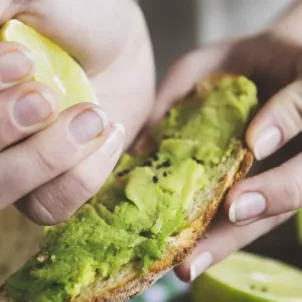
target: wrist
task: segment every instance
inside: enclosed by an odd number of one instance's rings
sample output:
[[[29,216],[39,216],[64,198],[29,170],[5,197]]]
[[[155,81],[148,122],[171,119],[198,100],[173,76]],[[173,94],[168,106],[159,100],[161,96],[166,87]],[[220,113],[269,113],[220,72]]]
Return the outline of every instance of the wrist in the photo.
[[[277,36],[281,37],[286,40],[290,42],[298,43],[302,43],[302,0],[297,0],[292,2],[286,10],[268,27],[268,31],[272,33]]]

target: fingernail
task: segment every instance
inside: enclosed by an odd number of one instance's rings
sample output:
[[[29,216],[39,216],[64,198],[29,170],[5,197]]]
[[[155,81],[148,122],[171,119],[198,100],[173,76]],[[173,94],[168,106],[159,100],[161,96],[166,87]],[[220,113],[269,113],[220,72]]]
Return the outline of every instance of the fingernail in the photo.
[[[190,279],[191,283],[193,281],[210,267],[213,261],[213,257],[211,253],[209,252],[203,252],[203,253],[196,257],[193,261],[190,267]]]
[[[232,204],[229,210],[229,220],[233,223],[248,221],[260,215],[265,211],[266,207],[266,201],[264,197],[260,194],[258,193],[245,193],[238,197]]]
[[[115,123],[111,126],[119,133],[122,134],[123,137],[125,134],[125,128],[123,124],[119,123]]]
[[[125,129],[123,125],[119,123],[113,123],[111,127],[111,131],[103,145],[102,148],[110,157],[113,156],[121,145],[123,138],[123,137],[125,133]]]
[[[280,129],[276,127],[272,126],[262,132],[255,144],[254,151],[254,152],[256,159],[260,160],[270,155],[275,151],[277,150],[280,144],[282,139],[282,135]]]
[[[101,110],[97,108],[89,109],[83,112],[74,118],[70,125],[70,132],[73,137],[77,143],[84,144],[89,142],[95,138],[105,129],[108,124],[108,119],[106,114]]]
[[[34,63],[30,53],[18,51],[12,51],[2,54],[0,57],[0,81],[3,83],[13,83],[26,77],[30,73],[33,68]]]
[[[49,117],[55,108],[55,104],[56,100],[53,96],[47,93],[41,93],[31,93],[27,95],[22,97],[16,101],[14,108],[14,116],[16,121],[20,126],[24,127],[28,127],[36,124],[44,120]]]

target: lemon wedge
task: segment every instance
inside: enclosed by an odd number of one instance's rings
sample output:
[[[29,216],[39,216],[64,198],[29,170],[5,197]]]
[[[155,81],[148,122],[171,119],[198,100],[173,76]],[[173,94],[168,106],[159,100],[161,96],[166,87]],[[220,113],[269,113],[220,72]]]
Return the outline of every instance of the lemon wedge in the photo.
[[[91,102],[96,103],[97,99],[88,79],[82,68],[69,54],[57,45],[30,27],[19,20],[13,19],[4,24],[0,30],[0,41],[10,41],[17,42],[26,47],[31,53],[35,62],[35,71],[33,80],[47,85],[57,94],[59,101],[61,110],[64,110],[73,105],[84,102]]]

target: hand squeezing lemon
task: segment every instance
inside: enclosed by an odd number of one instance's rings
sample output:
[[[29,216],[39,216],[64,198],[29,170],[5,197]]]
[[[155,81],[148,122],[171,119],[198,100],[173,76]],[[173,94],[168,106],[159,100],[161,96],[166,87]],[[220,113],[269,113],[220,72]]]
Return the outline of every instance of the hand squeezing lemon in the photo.
[[[194,302],[251,302],[255,301],[266,302],[302,302],[302,272],[279,262],[241,252],[229,257],[221,263],[213,267],[206,273],[194,281],[192,288],[192,298]],[[80,65],[63,50],[51,41],[44,37],[28,26],[17,20],[11,20],[1,27],[0,32],[0,41],[14,41],[23,45],[28,48],[33,56],[36,66],[33,80],[41,82],[49,86],[57,95],[60,101],[60,108],[63,110],[75,104],[83,102],[96,102],[96,98],[88,80]],[[302,231],[302,213],[300,219]]]
[[[16,42],[28,48],[32,55],[35,63],[35,71],[33,80],[38,81],[47,85],[56,93],[60,101],[60,109],[63,110],[73,105],[83,102],[96,102],[96,97],[84,72],[78,63],[56,44],[41,35],[32,28],[17,20],[10,20],[0,28],[0,41],[11,41]]]
[[[0,42],[8,41],[15,42],[25,46],[33,57],[35,64],[35,72],[32,80],[41,82],[49,86],[56,94],[59,100],[60,111],[62,111],[73,105],[83,102],[92,102],[96,103],[96,97],[82,68],[71,56],[58,46],[48,39],[44,37],[30,27],[17,20],[11,20],[0,27]],[[42,227],[36,225],[20,214],[19,214],[12,205],[9,209],[2,211],[0,219],[0,244],[1,248],[0,257],[0,282],[1,284],[9,275],[15,271],[27,260],[29,256],[36,252],[42,233]],[[9,234],[7,231],[6,226],[9,225]]]

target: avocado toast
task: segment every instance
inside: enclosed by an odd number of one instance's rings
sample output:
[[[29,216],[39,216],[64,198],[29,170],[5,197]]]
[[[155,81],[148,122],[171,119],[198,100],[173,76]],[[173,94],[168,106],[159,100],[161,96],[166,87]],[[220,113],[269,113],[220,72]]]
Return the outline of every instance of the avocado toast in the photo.
[[[124,155],[106,183],[95,197],[90,200],[71,218],[65,223],[46,229],[40,252],[31,259],[18,271],[9,278],[3,286],[0,296],[0,302],[9,301],[57,302],[62,301],[122,301],[141,292],[190,254],[198,240],[205,234],[205,230],[215,213],[226,192],[233,183],[245,176],[253,160],[251,153],[242,144],[245,127],[257,103],[257,91],[255,85],[244,77],[222,74],[218,74],[201,80],[189,94],[169,111],[159,124],[148,134],[148,148],[140,149]]]

